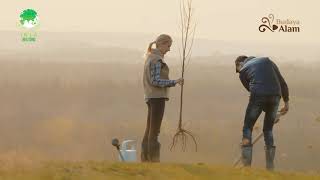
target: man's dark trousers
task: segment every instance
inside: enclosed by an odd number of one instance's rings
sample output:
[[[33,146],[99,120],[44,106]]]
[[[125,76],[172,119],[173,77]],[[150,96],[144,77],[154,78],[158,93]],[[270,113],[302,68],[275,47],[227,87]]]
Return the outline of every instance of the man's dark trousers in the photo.
[[[247,107],[244,123],[243,130],[243,140],[247,140],[248,144],[243,144],[243,152],[242,156],[244,157],[244,162],[243,160],[245,166],[250,166],[252,157],[252,131],[255,124],[263,110],[265,113],[264,123],[263,127],[264,139],[266,147],[266,154],[267,168],[272,169],[273,167],[273,162],[275,150],[273,135],[273,131],[272,133],[274,123],[277,113],[280,100],[280,96],[267,96],[251,94],[248,106]]]
[[[265,144],[267,146],[272,146],[274,145],[273,134],[272,132],[274,123],[277,113],[280,100],[280,96],[265,96],[251,95],[250,98],[248,106],[246,111],[243,129],[243,138],[249,140],[251,145],[252,137],[252,131],[255,124],[257,120],[262,112],[263,110],[265,113],[264,124],[263,129]]]

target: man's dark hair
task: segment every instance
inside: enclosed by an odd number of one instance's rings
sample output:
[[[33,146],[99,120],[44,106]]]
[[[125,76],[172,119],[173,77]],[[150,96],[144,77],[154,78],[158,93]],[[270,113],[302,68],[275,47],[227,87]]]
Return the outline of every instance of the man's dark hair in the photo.
[[[246,57],[247,59],[248,57],[244,55],[240,55],[242,56],[239,56],[236,58],[235,63],[236,65],[240,63],[245,61]]]

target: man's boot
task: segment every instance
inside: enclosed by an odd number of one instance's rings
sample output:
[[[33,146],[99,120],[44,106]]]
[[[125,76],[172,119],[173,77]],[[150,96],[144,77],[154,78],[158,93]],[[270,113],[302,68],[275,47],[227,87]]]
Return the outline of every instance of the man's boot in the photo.
[[[160,162],[160,145],[161,147],[160,143],[156,142],[157,143],[153,143],[149,144],[149,160],[152,162]]]
[[[271,170],[270,171],[274,170],[274,162],[276,147],[274,146],[267,146],[265,147],[266,161],[266,166],[267,170]]]
[[[242,155],[241,159],[243,164],[245,167],[249,167],[251,166],[252,158],[252,145],[242,145]]]

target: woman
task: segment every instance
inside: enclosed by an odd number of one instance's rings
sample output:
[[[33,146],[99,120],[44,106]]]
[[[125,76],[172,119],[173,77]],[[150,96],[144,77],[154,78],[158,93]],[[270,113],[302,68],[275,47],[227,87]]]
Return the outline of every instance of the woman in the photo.
[[[183,80],[182,78],[175,80],[169,80],[169,69],[167,65],[164,61],[164,55],[169,51],[172,44],[172,39],[169,35],[163,34],[157,37],[156,41],[150,43],[146,55],[146,59],[144,69],[143,82],[144,88],[145,98],[148,108],[147,124],[143,140],[142,142],[141,159],[142,162],[160,162],[160,144],[158,141],[158,137],[164,112],[165,105],[165,101],[169,100],[168,95],[168,88],[173,87],[177,84],[183,85]],[[153,44],[157,45],[155,49],[152,48]]]

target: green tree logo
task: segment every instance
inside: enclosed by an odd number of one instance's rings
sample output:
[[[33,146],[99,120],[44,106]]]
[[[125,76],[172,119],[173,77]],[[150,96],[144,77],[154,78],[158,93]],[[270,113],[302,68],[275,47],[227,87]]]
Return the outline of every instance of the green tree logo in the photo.
[[[36,11],[32,9],[25,9],[27,10],[23,10],[20,14],[20,24],[24,27],[28,29],[30,29],[34,27],[39,24],[39,20],[38,15]]]

